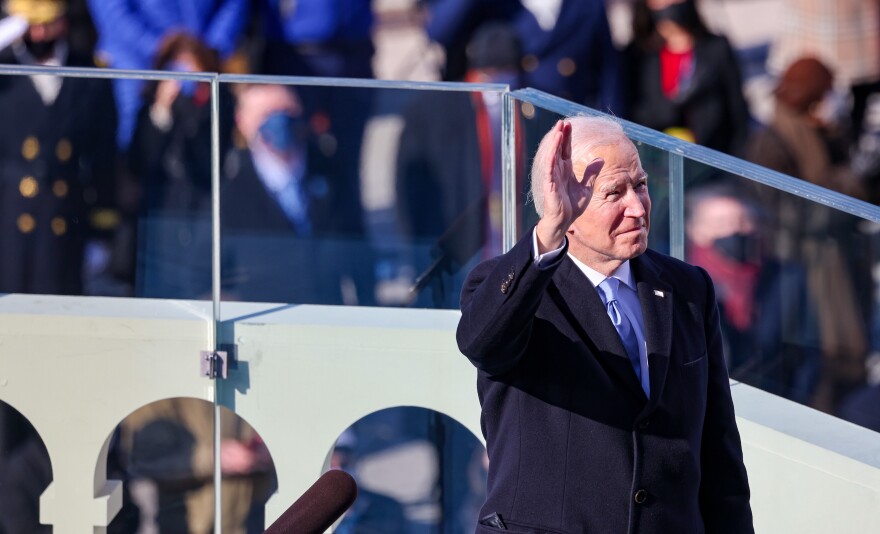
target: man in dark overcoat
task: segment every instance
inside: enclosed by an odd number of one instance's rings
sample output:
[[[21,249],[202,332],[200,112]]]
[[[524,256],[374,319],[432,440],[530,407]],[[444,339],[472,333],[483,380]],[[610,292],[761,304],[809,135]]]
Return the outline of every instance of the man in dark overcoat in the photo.
[[[462,315],[457,334],[459,348],[478,369],[478,391],[482,409],[482,426],[490,459],[487,494],[476,532],[486,534],[501,531],[537,533],[753,533],[748,484],[723,353],[718,311],[712,282],[704,270],[647,249],[651,202],[638,151],[615,120],[592,117],[577,117],[560,122],[542,139],[532,167],[532,194],[541,221],[505,255],[478,265],[469,276],[462,294]]]

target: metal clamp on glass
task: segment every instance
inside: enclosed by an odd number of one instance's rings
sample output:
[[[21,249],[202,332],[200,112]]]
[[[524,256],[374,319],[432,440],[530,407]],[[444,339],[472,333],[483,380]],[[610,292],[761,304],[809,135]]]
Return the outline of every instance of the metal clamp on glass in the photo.
[[[209,378],[227,378],[228,366],[228,359],[226,351],[200,351],[200,375]]]

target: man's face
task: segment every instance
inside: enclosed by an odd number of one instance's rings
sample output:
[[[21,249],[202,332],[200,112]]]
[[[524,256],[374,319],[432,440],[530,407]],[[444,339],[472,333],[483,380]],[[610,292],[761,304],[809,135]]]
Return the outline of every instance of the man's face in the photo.
[[[27,32],[24,37],[25,44],[30,53],[38,60],[44,60],[53,54],[56,43],[67,36],[67,20],[64,18],[59,18],[52,21],[44,23],[30,25]]]
[[[742,202],[735,198],[724,196],[706,198],[694,207],[687,225],[687,233],[691,242],[698,246],[708,247],[713,245],[716,240],[737,234],[752,234],[755,230],[755,226],[752,216]]]
[[[620,137],[612,143],[596,147],[590,155],[590,159],[602,157],[606,162],[594,182],[592,196],[586,210],[572,225],[568,231],[571,252],[580,260],[600,272],[612,270],[622,262],[640,255],[647,249],[651,203],[647,186],[647,176],[642,168],[635,146],[626,138]],[[575,165],[575,169],[584,169],[588,161]]]
[[[239,97],[236,115],[237,126],[244,137],[250,143],[256,138],[262,125],[272,114],[281,112],[298,118],[302,113],[302,108],[297,98],[286,87],[278,85],[260,85],[247,88]]]

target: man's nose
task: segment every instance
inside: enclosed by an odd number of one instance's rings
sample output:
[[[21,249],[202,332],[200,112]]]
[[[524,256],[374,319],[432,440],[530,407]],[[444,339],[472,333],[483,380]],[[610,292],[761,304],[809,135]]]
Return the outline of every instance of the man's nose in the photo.
[[[30,36],[33,41],[38,42],[43,41],[46,37],[47,30],[45,24],[37,24],[30,26],[29,31]]]
[[[640,195],[632,188],[628,188],[624,199],[625,211],[625,215],[630,217],[639,218],[644,217],[646,213],[644,204]]]

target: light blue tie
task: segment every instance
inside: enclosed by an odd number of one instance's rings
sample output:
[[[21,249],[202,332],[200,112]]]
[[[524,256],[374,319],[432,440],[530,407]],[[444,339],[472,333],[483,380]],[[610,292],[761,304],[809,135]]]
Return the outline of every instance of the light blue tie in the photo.
[[[639,382],[641,385],[641,367],[637,336],[629,319],[621,308],[618,299],[618,293],[620,281],[614,277],[609,277],[599,284],[599,288],[605,296],[606,310],[621,339],[629,359],[634,369]]]
[[[300,187],[299,181],[295,180],[290,180],[285,186],[276,193],[276,200],[288,218],[294,225],[301,236],[309,236],[311,232],[306,203]]]

